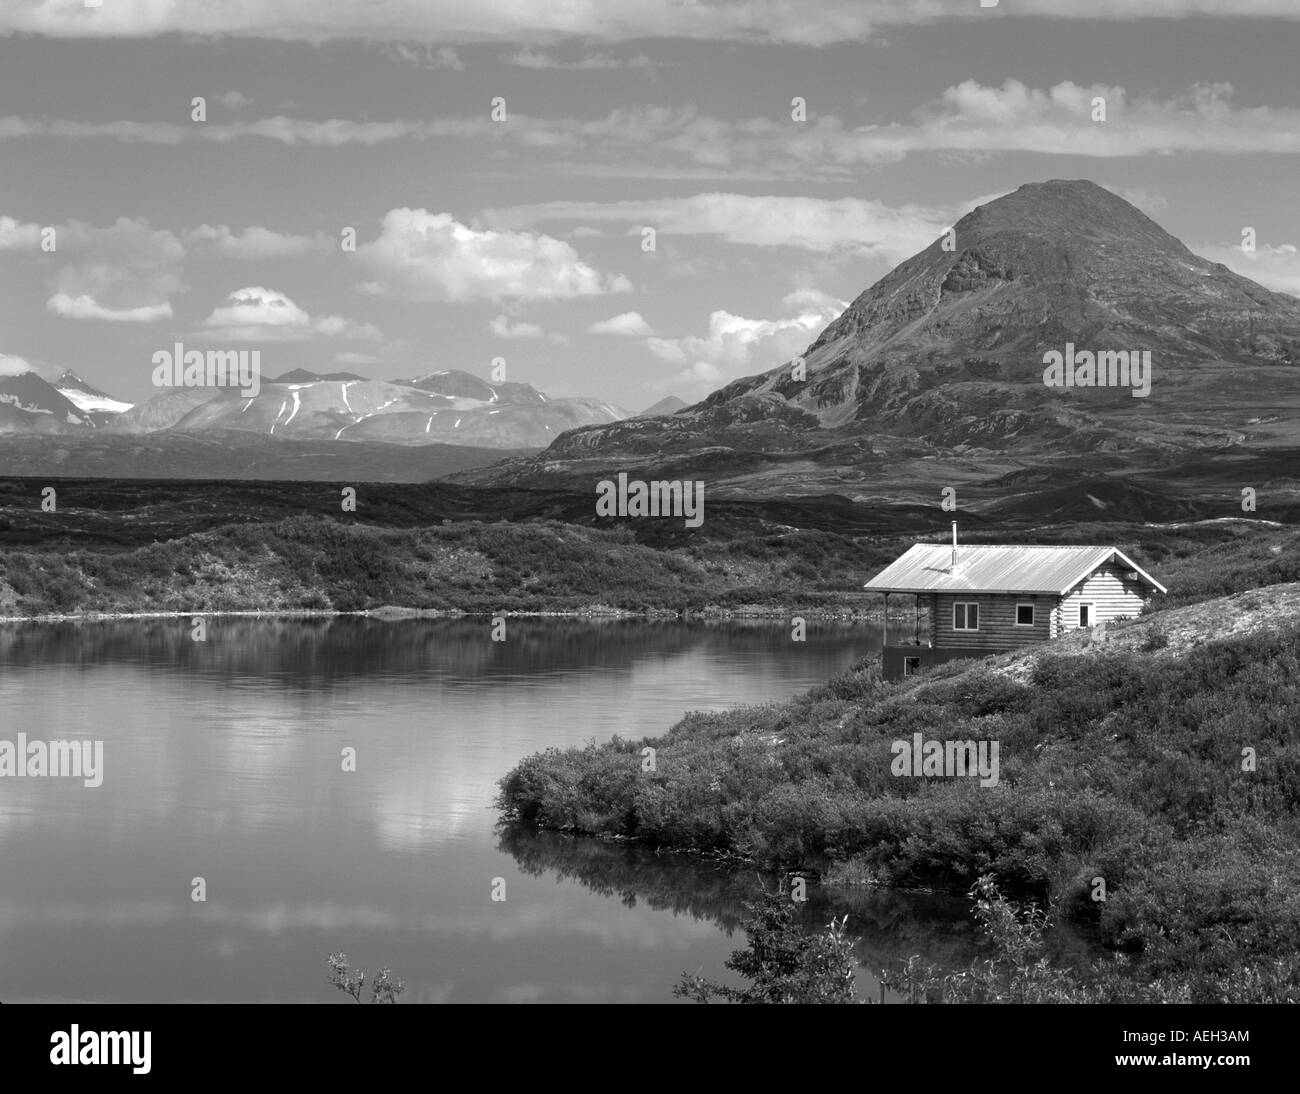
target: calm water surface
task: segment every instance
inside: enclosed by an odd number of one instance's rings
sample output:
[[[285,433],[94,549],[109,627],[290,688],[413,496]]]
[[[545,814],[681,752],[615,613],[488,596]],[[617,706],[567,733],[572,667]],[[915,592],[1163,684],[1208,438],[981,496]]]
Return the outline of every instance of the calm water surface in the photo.
[[[683,969],[719,976],[753,879],[684,860],[591,840],[500,832],[492,804],[497,782],[521,757],[544,748],[664,733],[685,712],[782,699],[830,677],[880,644],[875,626],[811,625],[806,643],[792,643],[788,625],[510,621],[508,642],[493,643],[487,621],[257,621],[215,618],[204,643],[192,642],[186,620],[0,626],[0,738],[103,738],[105,778],[96,790],[70,779],[0,779],[0,1000],[348,1001],[325,983],[325,956],[341,949],[362,969],[389,965],[409,985],[405,1001],[665,1001]],[[950,900],[877,894],[853,906],[868,967],[903,950],[941,959],[964,950],[970,930],[955,923]],[[820,893],[807,910],[810,926],[834,910]],[[342,772],[341,749],[356,748],[356,773]],[[196,876],[206,880],[206,902],[189,899]],[[490,900],[494,878],[505,879],[506,901]]]

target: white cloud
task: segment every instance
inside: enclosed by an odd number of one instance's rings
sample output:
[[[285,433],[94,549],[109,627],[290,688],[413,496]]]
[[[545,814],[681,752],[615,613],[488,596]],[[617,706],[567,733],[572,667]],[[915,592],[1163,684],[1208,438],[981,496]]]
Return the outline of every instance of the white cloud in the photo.
[[[545,235],[526,232],[481,230],[461,224],[449,214],[402,208],[389,211],[383,219],[380,237],[358,248],[358,256],[372,276],[366,291],[411,299],[452,301],[517,299],[526,300],[559,299],[631,291],[627,278],[603,274],[581,260],[570,244]]]
[[[29,372],[36,372],[37,370],[30,362],[19,356],[0,353],[0,376],[14,376]]]
[[[425,43],[422,47],[402,42],[397,42],[387,45],[388,54],[396,60],[423,68],[446,69],[457,71],[465,71],[465,66],[455,49],[450,46]]]
[[[254,104],[255,100],[243,94],[237,90],[231,90],[215,97],[216,101],[220,103],[228,109],[236,112]]]
[[[793,290],[782,298],[782,304],[789,309],[815,310],[830,313],[832,319],[847,308],[850,302],[842,300],[815,288],[805,287]]]
[[[71,253],[76,259],[56,272],[50,282],[52,293],[46,308],[55,315],[78,320],[90,319],[127,322],[151,322],[172,316],[170,297],[186,289],[181,277],[184,249],[179,239],[171,231],[152,228],[146,220],[121,217],[112,225],[101,229],[75,220],[56,228],[56,254]]]
[[[513,323],[504,315],[497,315],[489,324],[490,331],[496,336],[503,339],[542,339],[546,334],[539,325],[526,322]]]
[[[113,308],[105,307],[88,294],[73,297],[65,293],[57,293],[47,300],[47,311],[65,318],[80,320],[102,320],[120,322],[151,322],[172,317],[171,303],[165,302],[155,305],[144,305],[135,307]]]
[[[709,235],[734,243],[763,247],[786,247],[823,253],[838,252],[879,256],[891,262],[909,256],[930,243],[973,205],[933,208],[910,205],[893,207],[877,201],[852,198],[830,199],[796,196],[759,196],[717,192],[650,201],[596,202],[558,202],[490,210],[483,215],[486,222],[504,227],[523,227],[553,221],[611,221],[627,223],[635,233],[644,225],[654,226],[661,235]]]
[[[77,320],[102,320],[124,322],[151,322],[172,316],[170,296],[185,289],[180,276],[185,250],[172,231],[153,229],[146,220],[123,217],[104,229],[79,221],[47,226],[20,222],[10,216],[0,216],[0,251],[39,249],[43,227],[53,228],[54,257],[72,255],[74,260],[58,269],[48,283],[52,291],[46,309],[57,316]]]
[[[1254,252],[1244,252],[1240,245],[1206,244],[1192,248],[1195,252],[1211,261],[1217,262],[1271,290],[1300,296],[1300,248],[1292,244],[1258,244]]]
[[[561,70],[584,71],[613,70],[633,68],[648,69],[655,67],[655,63],[642,53],[624,59],[606,54],[589,54],[575,60],[565,61],[532,47],[525,47],[516,53],[502,57],[503,64],[540,70]]]
[[[690,108],[619,108],[597,119],[534,117],[512,112],[509,126],[494,122],[486,115],[421,121],[308,120],[283,116],[202,126],[120,121],[96,123],[14,117],[0,118],[0,137],[49,136],[174,144],[190,140],[226,142],[249,138],[273,140],[292,146],[372,146],[394,140],[469,140],[480,146],[520,147],[532,160],[552,155],[557,169],[576,174],[650,178],[724,177],[758,179],[851,178],[860,165],[896,163],[915,153],[945,152],[976,156],[1010,152],[1114,158],[1177,153],[1248,155],[1300,153],[1300,109],[1289,107],[1235,108],[1230,84],[1199,84],[1166,99],[1130,98],[1123,87],[1099,84],[1086,86],[1067,81],[1039,90],[1010,78],[997,88],[968,80],[951,87],[907,121],[882,121],[851,128],[835,115],[816,115],[799,127],[772,117],[729,120],[700,115]],[[1092,100],[1106,99],[1107,121],[1092,122]]]
[[[39,248],[41,226],[33,223],[23,223],[10,216],[0,216],[0,251],[9,250],[35,250]]]
[[[546,333],[538,324],[526,322],[514,322],[503,314],[495,317],[489,324],[490,331],[497,337],[508,340],[521,339],[544,339],[556,345],[568,344],[568,338],[557,332]]]
[[[653,329],[638,312],[630,311],[594,323],[586,329],[588,333],[640,337],[653,335]]]
[[[253,286],[237,290],[229,294],[225,302],[214,310],[203,323],[205,336],[240,341],[297,341],[320,337],[343,337],[357,339],[376,339],[382,336],[374,326],[356,323],[338,316],[312,317],[282,292]]]
[[[711,312],[706,335],[690,335],[674,339],[655,337],[646,338],[646,345],[655,356],[668,363],[681,366],[679,372],[656,387],[704,392],[738,377],[762,372],[777,366],[801,353],[819,332],[842,311],[842,303],[829,298],[819,306],[806,307],[792,315],[771,320],[750,319],[722,310]]]
[[[261,226],[250,226],[237,234],[225,225],[213,226],[205,224],[185,232],[183,238],[186,244],[221,257],[243,260],[255,260],[301,256],[314,253],[324,253],[331,249],[331,243],[321,235],[307,236],[279,233]]]
[[[717,0],[708,4],[663,0],[608,0],[602,3],[556,3],[551,0],[520,0],[507,4],[465,4],[463,0],[390,0],[386,4],[359,0],[276,0],[231,0],[215,6],[191,0],[152,0],[148,3],[108,3],[89,11],[80,3],[18,3],[0,6],[0,32],[34,33],[65,37],[149,37],[168,33],[220,37],[255,37],[311,41],[352,38],[413,43],[459,41],[547,41],[566,38],[615,42],[653,38],[789,43],[816,46],[866,40],[875,28],[991,17],[973,0],[766,0]],[[1182,17],[1297,18],[1294,0],[1151,0],[1019,0],[1000,6],[994,17],[1030,15],[1089,20]]]
[[[0,9],[0,30],[68,37],[146,37],[166,34],[275,38],[312,41],[351,38],[408,43],[547,41],[562,38],[620,41],[650,38],[752,40],[820,44],[865,38],[873,17],[897,9],[908,23],[917,20],[894,0],[771,0],[757,13],[750,0],[716,0],[708,4],[683,4],[674,0],[612,0],[606,3],[562,4],[544,0],[522,0],[507,4],[465,4],[463,0],[393,0],[379,4],[357,0],[276,0],[230,0],[217,6],[181,0],[158,0],[145,4],[106,4],[90,13],[80,4],[8,5]]]

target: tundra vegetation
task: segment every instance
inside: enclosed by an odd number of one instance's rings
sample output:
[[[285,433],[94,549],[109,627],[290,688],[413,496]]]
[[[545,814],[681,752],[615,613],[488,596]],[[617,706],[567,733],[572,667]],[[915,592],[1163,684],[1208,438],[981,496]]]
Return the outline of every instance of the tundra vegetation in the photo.
[[[1110,965],[1094,964],[1092,983],[1086,986],[1072,970],[1053,966],[1045,953],[1044,937],[1050,917],[1035,904],[1021,905],[1002,894],[992,874],[980,875],[968,893],[987,953],[963,969],[944,974],[913,955],[894,970],[881,970],[881,988],[892,990],[906,1003],[1047,1003],[1100,1001],[1113,996],[1135,999],[1160,999],[1159,989],[1145,990],[1125,976],[1126,960],[1117,956]],[[857,994],[854,947],[846,932],[847,916],[832,920],[824,931],[810,934],[800,928],[790,899],[778,889],[763,888],[758,899],[746,903],[745,932],[748,946],[731,954],[725,966],[750,982],[741,988],[709,980],[701,974],[682,974],[673,994],[699,1002],[777,1003],[786,1004],[871,1003]]]
[[[329,955],[326,962],[329,969],[328,983],[346,994],[359,1004],[362,1000],[367,974],[364,970],[351,970],[346,953],[339,952]],[[376,973],[371,984],[370,1003],[395,1004],[405,991],[405,982],[393,978],[391,970],[385,967]]]
[[[1083,635],[984,661],[953,662],[915,678],[885,684],[867,662],[786,703],[688,715],[664,736],[528,756],[503,779],[498,804],[507,818],[524,825],[623,836],[655,846],[739,855],[766,868],[818,868],[829,883],[867,879],[877,884],[965,890],[986,874],[1009,900],[1037,903],[1046,915],[1033,929],[1069,919],[1117,956],[1116,962],[1021,984],[1057,998],[1256,1002],[1300,999],[1300,748],[1295,724],[1300,702],[1300,584],[1281,584],[1173,608],[1110,629],[1104,644]],[[969,778],[905,779],[891,776],[891,743],[918,732],[930,739],[995,739],[1001,742],[1001,781],[990,789]],[[1216,591],[1235,576],[1286,571],[1296,559],[1244,553],[1202,577]],[[932,982],[913,967],[908,988],[929,998],[956,998],[985,988]],[[655,770],[643,771],[641,748],[655,748]]]
[[[1098,523],[967,530],[967,542],[1106,543],[1118,546],[1172,588],[1142,620],[1111,628],[1107,643],[1068,639],[985,662],[952,662],[917,678],[887,684],[865,663],[789,702],[686,717],[663,737],[528,756],[504,779],[499,804],[505,816],[527,826],[632,837],[650,846],[722,852],[774,867],[821,865],[826,877],[963,890],[988,873],[1011,901],[1038,901],[1052,919],[1082,923],[1164,998],[1235,1001],[1300,998],[1300,746],[1296,739],[1300,644],[1300,535],[1294,527],[1227,520],[1183,524]],[[471,612],[586,610],[871,610],[879,600],[854,590],[918,537],[905,510],[840,505],[845,499],[712,504],[703,527],[685,530],[679,521],[602,521],[591,514],[591,499],[506,491],[495,494],[438,486],[362,489],[357,514],[339,513],[338,496],[318,484],[217,484],[197,494],[190,485],[58,483],[59,509],[42,513],[34,483],[0,479],[0,616],[165,611],[369,610],[389,606]],[[1002,776],[995,788],[967,779],[901,779],[890,776],[891,743],[918,733],[929,739],[999,740]],[[642,771],[641,748],[657,749],[656,771]]]
[[[256,611],[363,611],[389,607],[482,614],[504,611],[725,611],[879,613],[880,597],[863,593],[861,583],[941,522],[916,506],[863,506],[841,498],[712,502],[700,528],[685,528],[680,520],[595,517],[590,497],[523,491],[475,491],[438,484],[361,486],[356,513],[341,512],[339,491],[318,483],[213,483],[197,493],[189,483],[57,481],[57,511],[39,510],[40,485],[30,479],[0,481],[0,617],[93,613]],[[1157,526],[1132,523],[1054,524],[981,529],[973,519],[961,535],[966,542],[1114,543],[1173,589],[1166,606],[1300,578],[1300,536],[1294,528],[1242,521]]]

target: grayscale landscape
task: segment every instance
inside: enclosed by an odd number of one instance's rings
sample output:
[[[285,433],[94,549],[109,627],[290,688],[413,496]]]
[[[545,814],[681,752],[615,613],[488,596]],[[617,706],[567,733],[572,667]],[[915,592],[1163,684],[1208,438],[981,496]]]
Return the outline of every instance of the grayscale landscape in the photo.
[[[13,2],[0,6],[0,994],[4,1004],[579,1003],[1090,1004],[1078,1042],[1155,1004],[1218,1006],[1225,1031],[1252,1005],[1300,1001],[1300,143],[1300,10],[1269,0],[1170,0],[1154,9],[1071,0],[590,5]]]

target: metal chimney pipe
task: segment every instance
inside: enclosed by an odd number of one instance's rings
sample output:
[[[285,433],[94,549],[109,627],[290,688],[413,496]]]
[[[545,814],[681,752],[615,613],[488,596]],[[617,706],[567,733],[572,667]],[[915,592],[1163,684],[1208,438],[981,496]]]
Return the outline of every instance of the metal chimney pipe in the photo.
[[[952,524],[952,546],[950,572],[955,572],[958,564],[957,535],[957,523],[955,520]]]

